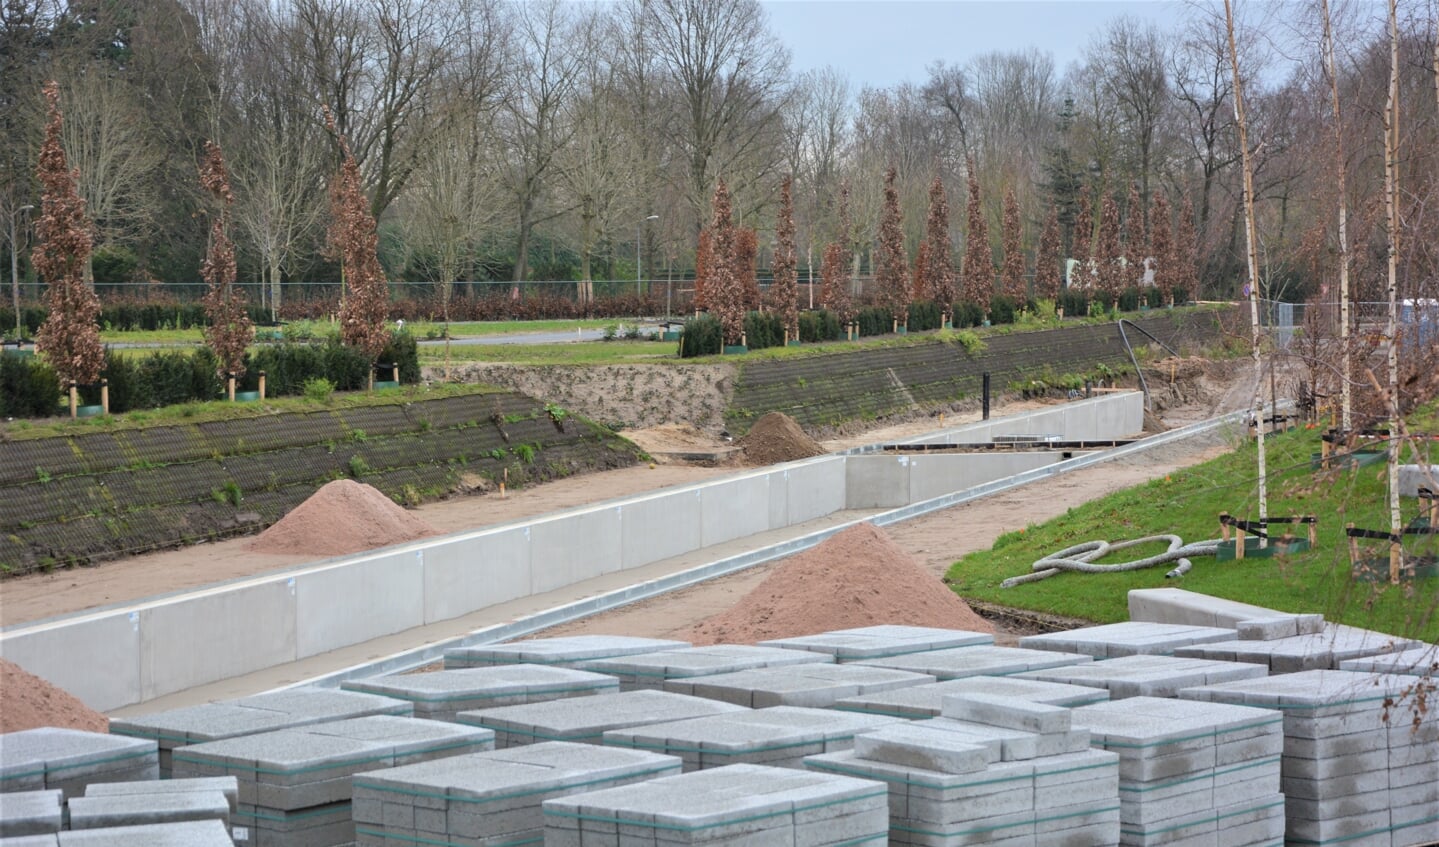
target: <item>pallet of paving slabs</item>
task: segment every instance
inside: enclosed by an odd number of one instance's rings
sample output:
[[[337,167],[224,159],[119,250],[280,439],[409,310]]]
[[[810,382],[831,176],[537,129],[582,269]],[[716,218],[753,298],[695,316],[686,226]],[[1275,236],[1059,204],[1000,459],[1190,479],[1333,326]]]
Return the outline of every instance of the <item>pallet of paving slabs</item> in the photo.
[[[1367,657],[1340,661],[1339,670],[1384,674],[1397,674],[1434,677],[1439,677],[1439,645],[1429,644],[1396,652]]]
[[[0,793],[0,839],[60,832],[63,819],[64,793],[58,789],[37,790]]]
[[[743,707],[708,699],[666,692],[640,690],[522,705],[462,712],[457,716],[460,723],[494,730],[497,748],[503,749],[546,741],[565,741],[601,744],[605,731],[741,711]]]
[[[1280,793],[1280,759],[1283,717],[1276,711],[1255,707],[1148,697],[1133,698],[1072,709],[1073,726],[1089,730],[1092,745],[1115,753],[1120,757],[1121,845],[1215,844],[1221,828],[1231,828],[1239,821],[1261,822],[1254,830],[1244,829],[1238,834],[1258,836],[1242,844],[1273,844],[1272,823],[1284,800]]]
[[[895,625],[878,625],[866,627],[831,631],[812,635],[761,641],[760,645],[828,654],[840,663],[902,655],[927,651],[993,644],[994,640],[991,634],[949,629]]]
[[[753,645],[722,644],[704,647],[692,647],[584,662],[580,667],[612,676],[618,680],[621,690],[661,689],[666,681],[716,675],[751,669],[809,664],[833,663],[834,659],[827,654]]]
[[[935,717],[941,714],[943,697],[959,694],[977,693],[1008,697],[1044,704],[1071,707],[1107,701],[1110,695],[1105,690],[1008,676],[1003,677],[975,676],[848,698],[837,701],[833,709],[892,716],[913,720]]]
[[[581,635],[539,639],[447,649],[444,654],[444,668],[449,669],[497,665],[532,664],[559,667],[578,668],[581,663],[596,660],[690,647],[689,642],[675,640],[612,635]]]
[[[838,713],[832,710],[779,706],[605,732],[604,745],[663,753],[681,757],[686,772],[743,763],[780,767],[801,768],[803,757],[851,748],[855,735],[895,723],[903,723],[902,719],[884,716]]]
[[[66,797],[79,795],[88,782],[151,780],[159,778],[159,748],[153,739],[124,738],[102,733],[62,728],[42,727],[0,735],[0,792],[30,791],[46,789],[61,789]]]
[[[543,804],[546,847],[579,847],[590,842],[630,847],[645,845],[706,845],[712,847],[773,844],[797,847],[884,846],[888,832],[887,791],[881,783],[849,777],[753,765],[738,764],[655,779],[643,783],[550,799]]]
[[[222,740],[177,749],[174,754],[175,773],[180,777],[237,776],[240,806],[235,823],[246,830],[248,847],[299,845],[306,847],[345,844],[354,839],[349,809],[353,773],[493,749],[494,735],[487,730],[445,722],[387,716],[371,716]]]
[[[677,756],[567,742],[544,742],[535,744],[362,773],[354,777],[353,811],[357,843],[363,847],[393,847],[397,844],[446,845],[450,847],[496,847],[500,845],[538,845],[543,839],[542,803],[547,799],[679,774],[682,766]]]
[[[408,702],[365,693],[313,688],[300,688],[266,693],[239,699],[207,703],[125,718],[113,718],[110,723],[111,734],[154,740],[159,744],[160,777],[167,778],[171,775],[171,751],[178,747],[324,722],[375,715],[411,716],[414,706]]]
[[[54,836],[44,836],[40,838],[54,838],[53,841],[21,841],[13,846],[6,842],[4,847],[90,847],[233,847],[234,843],[225,825],[217,819],[70,831],[63,831]]]
[[[142,794],[73,797],[68,804],[69,829],[84,830],[190,821],[219,820],[229,828],[231,821],[231,806],[229,800],[221,790],[201,791],[157,792]],[[164,781],[155,781],[162,786]]]
[[[832,706],[841,699],[935,682],[933,676],[889,669],[848,664],[811,664],[788,667],[764,668],[690,679],[674,680],[665,683],[665,690],[754,708],[784,705],[823,708]]]
[[[161,793],[168,794],[195,792],[218,792],[226,798],[227,804],[232,815],[238,810],[238,779],[234,776],[158,780],[138,782],[92,783],[86,786],[84,793],[86,798],[144,795]]]
[[[1021,648],[1087,654],[1099,660],[1134,655],[1172,655],[1180,648],[1196,644],[1231,640],[1237,637],[1236,630],[1227,628],[1134,621],[1116,623],[1023,637],[1018,641]]]
[[[620,682],[612,676],[567,668],[522,664],[516,665],[465,668],[424,673],[405,673],[342,682],[342,689],[380,695],[413,703],[415,717],[455,722],[460,711],[516,705],[620,691]]]
[[[1339,624],[1326,623],[1322,632],[1264,641],[1236,639],[1188,646],[1174,650],[1175,656],[1254,663],[1266,666],[1271,674],[1285,674],[1309,670],[1338,669],[1343,661],[1405,651],[1422,645],[1420,641]]]
[[[1422,844],[1439,840],[1439,715],[1430,703],[1426,711],[1416,712],[1414,694],[1425,681],[1420,677],[1337,670],[1315,670],[1181,690],[1180,698],[1209,703],[1239,703],[1279,710],[1283,721],[1282,789],[1286,797],[1286,836],[1291,842],[1324,845]]]
[[[930,675],[941,681],[977,676],[1000,676],[1027,671],[1092,663],[1092,657],[1086,654],[994,646],[974,646],[939,650],[875,659],[857,660],[852,665],[880,667]]]
[[[1267,676],[1267,669],[1255,664],[1148,655],[1132,655],[1087,664],[1030,671],[1018,674],[1021,678],[1105,689],[1111,700],[1140,696],[1159,697],[1175,697],[1182,688]]]

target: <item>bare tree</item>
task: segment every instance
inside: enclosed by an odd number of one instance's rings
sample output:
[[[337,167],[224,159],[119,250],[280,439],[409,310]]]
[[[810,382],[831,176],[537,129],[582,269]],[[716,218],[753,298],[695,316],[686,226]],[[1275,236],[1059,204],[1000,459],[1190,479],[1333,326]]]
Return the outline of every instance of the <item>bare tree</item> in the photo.
[[[1127,17],[1122,17],[1110,23],[1089,48],[1089,61],[1101,68],[1102,89],[1113,102],[1119,105],[1123,120],[1121,125],[1138,160],[1135,169],[1140,185],[1141,200],[1147,207],[1162,118],[1169,102],[1168,51],[1166,38],[1153,23],[1146,24]]]

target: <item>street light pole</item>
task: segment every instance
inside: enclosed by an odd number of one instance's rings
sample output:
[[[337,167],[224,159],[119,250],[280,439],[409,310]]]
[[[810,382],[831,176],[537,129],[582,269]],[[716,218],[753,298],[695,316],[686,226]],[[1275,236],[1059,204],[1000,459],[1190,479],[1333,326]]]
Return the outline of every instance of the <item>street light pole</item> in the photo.
[[[32,203],[13,210],[10,216],[9,238],[10,250],[13,306],[16,324],[16,337],[17,343],[23,334],[20,305],[20,295],[18,275],[18,246],[16,224],[16,218],[20,213],[27,212],[35,208]]]
[[[642,296],[641,286],[642,282],[642,262],[641,241],[643,226],[646,222],[659,219],[659,215],[650,215],[637,224],[636,251],[636,288],[637,296]]]

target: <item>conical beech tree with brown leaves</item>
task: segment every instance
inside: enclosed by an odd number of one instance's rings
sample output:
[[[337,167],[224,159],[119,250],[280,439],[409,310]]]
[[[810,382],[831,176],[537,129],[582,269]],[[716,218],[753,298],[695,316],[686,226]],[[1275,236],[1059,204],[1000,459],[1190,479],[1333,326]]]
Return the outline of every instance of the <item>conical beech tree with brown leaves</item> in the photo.
[[[697,310],[708,308],[707,294],[710,275],[713,269],[713,232],[707,227],[700,231],[698,238],[695,259],[695,274],[694,305]]]
[[[1076,279],[1076,287],[1088,289],[1095,285],[1092,257],[1093,253],[1093,214],[1088,185],[1080,189],[1077,201],[1077,208],[1069,255],[1069,257],[1078,260],[1080,264],[1075,273]]]
[[[787,340],[798,338],[798,291],[797,256],[793,215],[792,178],[787,175],[782,183],[779,214],[776,227],[776,244],[772,263],[773,281],[768,293],[769,307],[780,316],[785,328]]]
[[[1173,245],[1172,241],[1169,206],[1165,195],[1161,193],[1155,196],[1151,216],[1151,253],[1154,259],[1153,281],[1161,296],[1162,302],[1167,305],[1172,305],[1175,271],[1173,260]]]
[[[90,260],[92,244],[84,201],[76,190],[77,173],[69,170],[62,145],[63,115],[59,106],[59,87],[53,80],[43,87],[49,106],[49,118],[36,172],[41,186],[41,211],[35,225],[37,243],[31,255],[35,270],[47,286],[43,299],[49,313],[37,331],[36,348],[65,383],[92,384],[97,381],[105,362],[97,321],[101,306],[93,290],[84,283],[84,271]]]
[[[1144,221],[1144,213],[1137,184],[1131,183],[1126,203],[1125,237],[1123,254],[1125,258],[1125,284],[1129,287],[1137,287],[1142,285],[1145,272],[1145,262],[1150,254],[1147,230]]]
[[[994,287],[993,255],[981,202],[980,191],[973,158],[968,162],[968,190],[966,248],[962,265],[963,299],[977,306],[983,314],[988,315]]]
[[[1051,205],[1040,239],[1035,267],[1034,282],[1034,294],[1037,299],[1057,301],[1063,282],[1063,274],[1060,262],[1061,235],[1060,231],[1057,206]]]
[[[913,302],[921,302],[931,300],[928,283],[929,242],[923,239],[918,246],[915,260],[913,265],[911,290]]]
[[[876,270],[877,283],[880,305],[889,309],[895,320],[902,325],[906,324],[910,294],[907,278],[908,265],[903,241],[902,218],[896,186],[897,171],[893,166],[886,171],[884,185],[884,199],[878,236]]]
[[[1003,204],[1002,237],[1002,245],[1004,253],[1001,275],[1001,290],[1004,296],[1022,305],[1027,299],[1026,271],[1022,245],[1022,236],[1020,215],[1016,197],[1011,187],[1006,193]]]
[[[927,252],[923,253],[924,299],[930,299],[946,314],[951,314],[955,293],[955,278],[950,240],[947,197],[941,178],[936,174],[931,184],[929,192],[929,206],[924,243]]]
[[[246,350],[253,339],[254,331],[246,310],[244,296],[235,286],[237,272],[234,246],[228,237],[229,213],[234,200],[221,148],[213,142],[205,142],[205,158],[199,169],[200,185],[214,198],[218,211],[212,222],[208,249],[201,267],[201,275],[208,287],[203,302],[208,321],[204,334],[206,342],[217,355],[220,375],[233,374],[239,378],[245,371],[244,359]]]
[[[738,345],[742,342],[746,309],[744,286],[735,274],[736,235],[731,215],[731,202],[725,181],[721,178],[718,182],[712,199],[711,252],[705,287],[706,301],[711,312],[720,322],[724,345]]]
[[[329,188],[331,220],[327,235],[330,254],[340,261],[347,291],[340,308],[340,335],[342,343],[358,350],[373,364],[390,339],[385,324],[388,308],[388,289],[384,271],[377,258],[377,227],[362,189],[359,169],[345,138],[336,131],[334,121],[326,110],[326,123],[338,140],[343,156],[340,171],[332,178]]]
[[[1095,248],[1094,263],[1098,277],[1098,288],[1112,307],[1125,286],[1125,278],[1120,240],[1120,221],[1118,208],[1112,197],[1106,194],[1102,200],[1099,237]]]
[[[732,256],[734,278],[739,281],[743,294],[744,307],[746,311],[757,310],[761,305],[761,294],[758,284],[757,273],[758,233],[753,227],[736,227],[734,231],[734,244]]]
[[[838,220],[837,240],[827,245],[823,253],[821,271],[821,306],[834,314],[842,325],[850,322],[856,314],[850,294],[850,276],[853,257],[849,248],[852,231],[849,208],[849,186],[843,183],[840,190],[837,214]]]

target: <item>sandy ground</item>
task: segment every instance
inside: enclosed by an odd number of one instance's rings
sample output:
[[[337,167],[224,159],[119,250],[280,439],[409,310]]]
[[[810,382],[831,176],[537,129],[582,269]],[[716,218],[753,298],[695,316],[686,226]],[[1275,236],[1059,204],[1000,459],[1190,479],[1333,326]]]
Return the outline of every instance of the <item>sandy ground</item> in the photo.
[[[25,576],[0,582],[0,624],[4,626],[78,612],[305,565],[316,557],[251,553],[244,549],[246,538],[130,557],[91,568]],[[990,546],[999,534],[1060,514],[1069,507],[1217,455],[1225,448],[1211,443],[1129,462],[1114,462],[917,519],[889,529],[897,542],[937,575],[960,555]],[[464,497],[420,506],[417,513],[443,533],[478,528],[725,474],[733,469],[670,464],[622,469],[561,480],[513,492],[503,501],[494,494]],[[764,577],[766,569],[761,568],[611,613],[575,625],[577,631],[605,629],[638,635],[667,632],[726,607]],[[1237,364],[1230,385],[1210,385],[1164,415],[1179,424],[1245,406],[1246,364]],[[829,451],[911,435],[980,418],[976,411],[928,416],[823,442]],[[1010,414],[1046,404],[1026,401],[995,408],[995,415]]]

